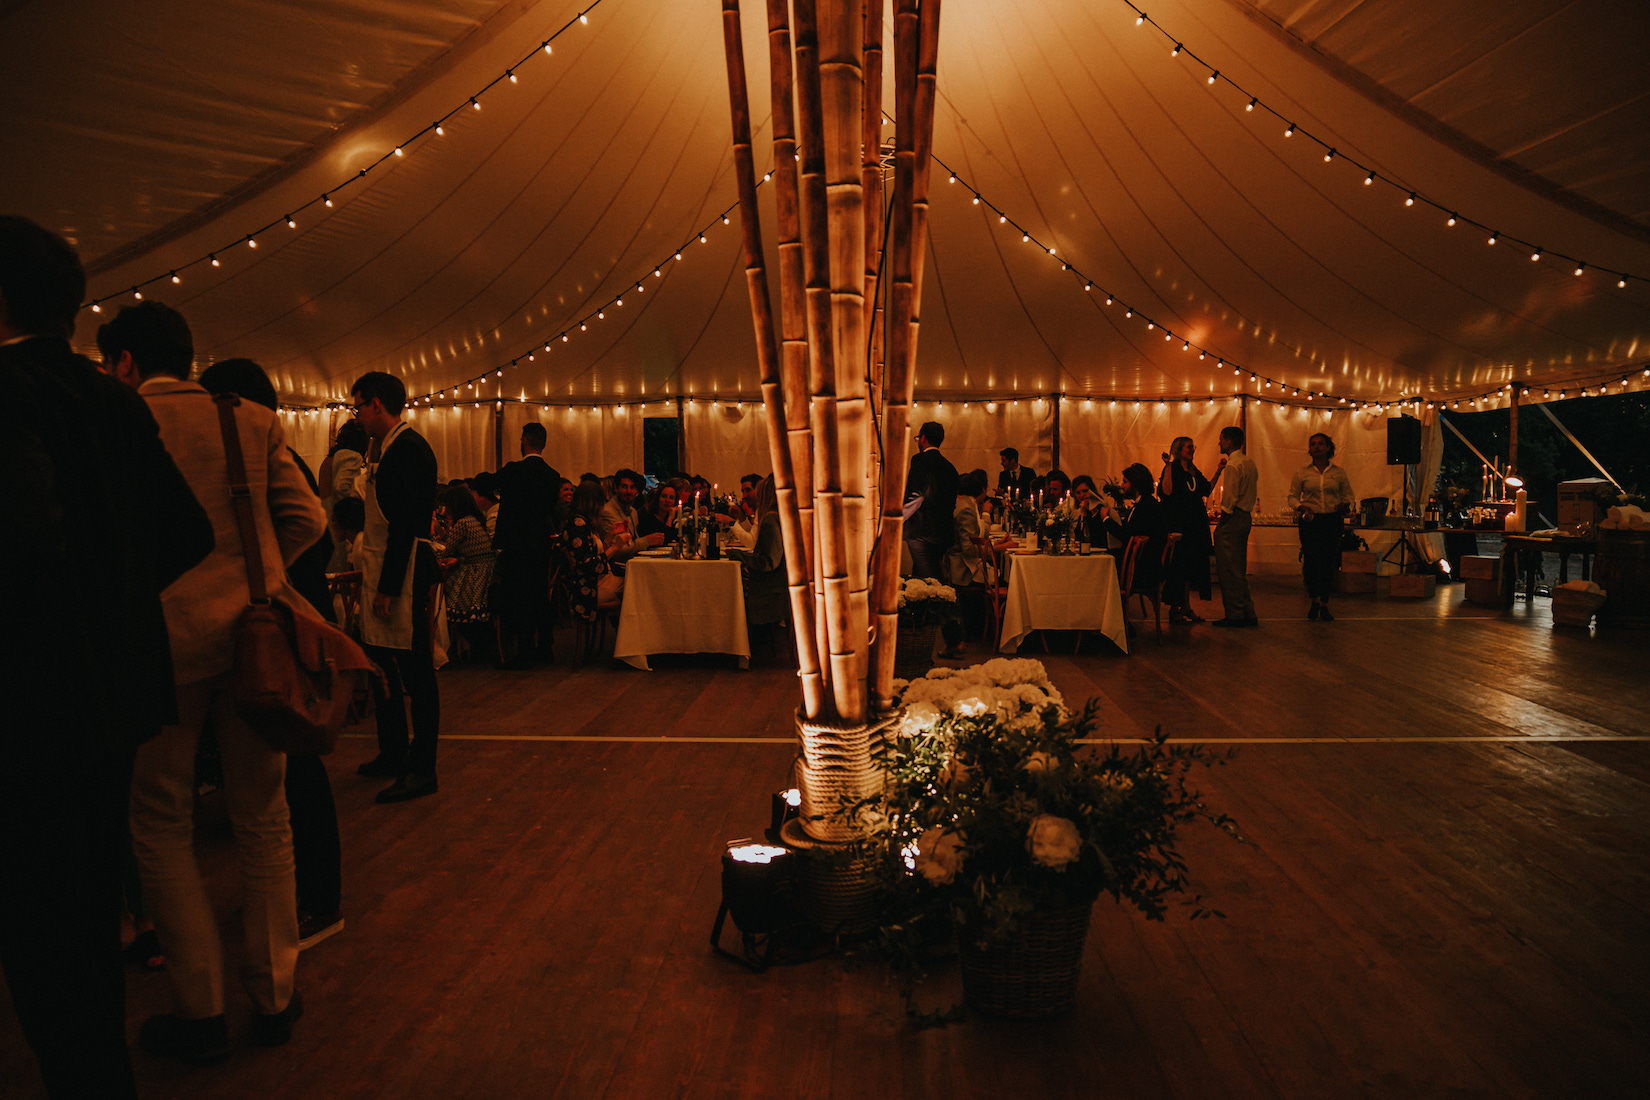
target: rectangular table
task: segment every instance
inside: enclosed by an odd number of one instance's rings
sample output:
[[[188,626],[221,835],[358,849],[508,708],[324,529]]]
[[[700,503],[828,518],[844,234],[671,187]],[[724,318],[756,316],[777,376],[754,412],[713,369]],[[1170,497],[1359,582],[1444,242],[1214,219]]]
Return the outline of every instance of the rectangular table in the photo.
[[[1125,654],[1128,650],[1124,613],[1114,559],[1110,554],[1097,552],[1088,555],[1056,556],[1033,554],[1010,554],[1003,557],[1008,566],[1007,589],[999,648],[1002,653],[1015,653],[1021,641],[1035,630],[1095,630],[1110,638]]]
[[[685,560],[637,555],[628,562],[614,655],[637,668],[650,671],[649,653],[729,653],[738,656],[741,669],[748,667],[750,653],[740,564],[729,560]]]

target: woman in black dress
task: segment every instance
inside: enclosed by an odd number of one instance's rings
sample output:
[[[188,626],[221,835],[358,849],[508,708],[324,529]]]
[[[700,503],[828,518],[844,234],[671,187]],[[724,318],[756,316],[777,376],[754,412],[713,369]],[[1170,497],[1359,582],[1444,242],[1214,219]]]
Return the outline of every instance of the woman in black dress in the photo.
[[[1189,437],[1177,437],[1162,457],[1165,463],[1157,488],[1164,508],[1169,532],[1182,535],[1174,556],[1169,579],[1177,589],[1173,597],[1171,621],[1192,623],[1205,621],[1190,608],[1190,593],[1195,590],[1203,600],[1210,600],[1211,594],[1209,561],[1212,545],[1206,499],[1213,485],[1194,464],[1195,445]]]

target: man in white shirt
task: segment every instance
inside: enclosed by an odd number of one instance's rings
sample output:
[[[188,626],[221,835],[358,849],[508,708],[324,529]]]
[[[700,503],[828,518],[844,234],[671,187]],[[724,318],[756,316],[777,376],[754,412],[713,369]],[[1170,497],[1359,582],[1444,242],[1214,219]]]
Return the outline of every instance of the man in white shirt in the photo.
[[[1326,434],[1316,433],[1309,437],[1308,451],[1312,461],[1293,474],[1287,501],[1297,517],[1302,548],[1303,576],[1312,603],[1307,617],[1312,620],[1334,621],[1327,602],[1339,570],[1344,517],[1356,499],[1346,472],[1332,461],[1336,446]]]
[[[1213,540],[1224,614],[1214,625],[1222,627],[1252,627],[1258,624],[1247,575],[1247,551],[1257,493],[1258,472],[1255,462],[1244,452],[1245,434],[1241,427],[1231,426],[1221,429],[1219,447],[1223,457],[1216,471],[1221,481],[1215,509],[1218,514]]]
[[[645,480],[641,474],[629,469],[620,469],[614,476],[614,495],[604,506],[597,518],[597,531],[609,555],[612,570],[616,574],[624,573],[624,563],[642,550],[663,545],[665,535],[658,533],[639,537],[639,517],[634,503],[645,486]]]

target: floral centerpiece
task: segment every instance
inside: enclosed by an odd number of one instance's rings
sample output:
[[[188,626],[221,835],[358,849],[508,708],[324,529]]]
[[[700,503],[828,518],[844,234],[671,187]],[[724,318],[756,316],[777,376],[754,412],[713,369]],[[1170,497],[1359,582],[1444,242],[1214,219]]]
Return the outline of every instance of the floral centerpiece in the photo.
[[[1005,516],[1009,530],[1016,533],[1023,532],[1030,528],[1035,521],[1037,513],[1034,503],[1023,494],[1019,494],[1010,499],[1005,505]]]
[[[709,533],[715,522],[707,515],[697,514],[699,510],[692,507],[680,507],[676,523],[677,539],[676,548],[682,558],[697,558],[701,556],[701,537]]]
[[[1103,892],[1134,906],[1151,919],[1162,919],[1172,896],[1188,889],[1187,871],[1176,847],[1176,828],[1194,820],[1208,821],[1236,836],[1231,819],[1208,810],[1185,783],[1192,765],[1217,761],[1200,746],[1169,746],[1160,733],[1155,743],[1127,754],[1115,745],[1104,751],[1077,744],[1097,728],[1097,701],[1073,715],[1037,660],[995,659],[963,670],[939,669],[902,687],[903,718],[883,751],[889,784],[870,814],[887,892],[884,936],[897,955],[913,961],[938,926],[956,928],[969,1002],[1006,1015],[1036,1015],[1069,1007],[1092,902]],[[1066,929],[1052,989],[1042,989],[1031,1006],[979,991],[970,982],[969,960],[1035,943],[1050,920]],[[1194,902],[1193,917],[1212,913]]]
[[[1046,553],[1055,553],[1059,552],[1065,540],[1072,533],[1072,517],[1070,512],[1062,507],[1046,511],[1041,517],[1038,524],[1038,535],[1039,547]]]

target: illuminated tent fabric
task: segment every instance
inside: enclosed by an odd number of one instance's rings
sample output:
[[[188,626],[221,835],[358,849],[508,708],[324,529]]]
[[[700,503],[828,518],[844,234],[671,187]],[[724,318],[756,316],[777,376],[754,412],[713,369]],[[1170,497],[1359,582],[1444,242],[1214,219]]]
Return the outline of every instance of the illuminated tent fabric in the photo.
[[[1059,399],[1062,453],[1115,463],[1104,441],[1127,436],[1109,401],[1164,400],[1165,426],[1288,414],[1262,402],[1324,392],[1333,403],[1474,397],[1513,381],[1554,390],[1642,377],[1650,284],[1605,273],[1650,276],[1650,109],[1635,68],[1650,18],[1638,3],[1303,0],[1162,0],[1144,26],[1124,0],[953,1],[944,9],[931,233],[917,381],[983,461],[1004,441],[1047,456]],[[459,410],[418,414],[452,474],[494,464],[493,400],[673,403],[593,412],[565,440],[571,469],[638,460],[641,416],[673,414],[680,395],[689,454],[720,479],[766,465],[756,416],[705,399],[757,396],[753,343],[735,230],[719,220],[734,202],[723,47],[713,0],[602,0],[593,6],[523,0],[225,0],[220,4],[40,1],[0,5],[0,70],[8,74],[0,207],[34,216],[80,244],[103,313],[82,315],[80,343],[136,288],[187,313],[203,360],[245,355],[261,361],[293,404],[338,402],[359,372],[383,368]],[[761,127],[766,117],[764,12],[745,4],[745,41]],[[997,435],[981,401],[1039,398],[1045,412]],[[571,426],[566,410],[509,408],[503,457],[523,417]],[[319,452],[330,415],[291,421],[304,451]],[[1376,438],[1378,411],[1311,415]]]

